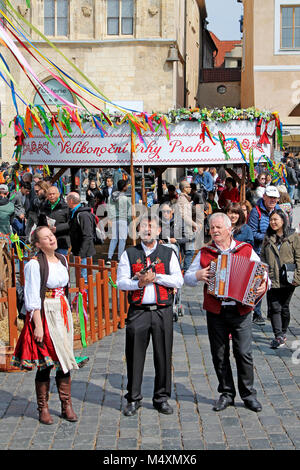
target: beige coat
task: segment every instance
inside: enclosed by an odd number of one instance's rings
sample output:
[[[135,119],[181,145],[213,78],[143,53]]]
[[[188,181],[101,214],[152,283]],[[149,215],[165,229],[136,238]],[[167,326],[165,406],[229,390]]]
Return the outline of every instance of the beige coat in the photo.
[[[272,288],[287,287],[280,283],[279,268],[279,264],[281,266],[286,263],[291,263],[296,264],[296,267],[294,281],[300,286],[300,236],[295,231],[285,238],[279,250],[276,245],[276,234],[269,237],[265,236],[262,247],[261,254],[260,252],[261,261],[269,265],[269,276],[272,282]]]

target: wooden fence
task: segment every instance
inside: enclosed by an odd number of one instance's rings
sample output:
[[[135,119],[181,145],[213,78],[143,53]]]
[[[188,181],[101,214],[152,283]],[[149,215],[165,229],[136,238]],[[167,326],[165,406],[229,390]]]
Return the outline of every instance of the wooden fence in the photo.
[[[114,332],[119,328],[124,328],[128,307],[127,295],[114,287],[117,277],[117,263],[112,261],[111,267],[106,267],[103,260],[98,260],[98,264],[93,264],[92,258],[88,258],[86,265],[81,263],[80,257],[76,257],[72,260],[68,258],[71,286],[69,290],[71,305],[76,294],[86,292],[87,296],[87,312],[88,316],[86,341],[87,345],[91,344]],[[17,308],[16,287],[9,289],[8,296],[4,298],[0,298],[0,302],[8,302],[8,312],[9,344],[4,348],[5,362],[1,353],[1,342],[0,345],[0,371],[13,371],[18,369],[11,367],[9,363],[19,334],[17,327]],[[75,310],[75,305],[72,309],[73,314],[74,328],[74,349],[78,349],[82,348],[79,320]],[[20,262],[15,255],[15,259],[19,264],[19,270],[18,281],[23,287],[24,283],[24,266],[29,259],[25,258]],[[81,269],[87,269],[88,280],[87,285],[81,275]],[[17,279],[17,274],[13,284],[16,285]]]
[[[16,288],[12,287],[7,289],[7,296],[3,297],[0,297],[0,303],[6,303],[8,307],[8,311],[7,318],[1,321],[6,321],[8,332],[9,343],[8,345],[1,341],[0,344],[0,371],[18,371],[19,369],[15,368],[10,365],[11,360],[17,341],[18,337],[17,320],[17,305]]]

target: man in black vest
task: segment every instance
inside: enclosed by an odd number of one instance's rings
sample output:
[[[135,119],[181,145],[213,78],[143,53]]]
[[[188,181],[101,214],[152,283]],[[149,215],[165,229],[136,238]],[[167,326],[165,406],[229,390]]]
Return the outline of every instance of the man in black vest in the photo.
[[[183,279],[178,259],[173,250],[157,242],[160,231],[159,220],[145,216],[140,220],[139,231],[141,241],[140,245],[128,247],[121,257],[118,267],[117,282],[118,288],[128,292],[129,308],[126,326],[126,354],[128,382],[127,387],[128,392],[125,396],[128,402],[124,412],[125,416],[133,416],[141,405],[142,396],[141,389],[146,351],[152,334],[155,375],[155,382],[153,400],[153,406],[160,412],[166,414],[172,414],[173,410],[167,401],[171,394],[171,362],[173,338],[173,289],[182,287]],[[155,262],[156,264],[144,274],[140,273],[144,268]]]

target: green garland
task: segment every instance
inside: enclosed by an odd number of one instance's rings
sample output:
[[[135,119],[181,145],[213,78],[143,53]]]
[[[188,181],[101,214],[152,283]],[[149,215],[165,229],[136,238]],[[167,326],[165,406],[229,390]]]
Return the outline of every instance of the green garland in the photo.
[[[235,120],[246,120],[253,121],[261,118],[268,122],[275,117],[273,113],[269,111],[261,111],[256,108],[240,109],[229,107],[230,108],[222,107],[224,108],[206,109],[208,108],[198,109],[200,108],[188,109],[184,108],[169,110],[169,113],[153,113],[153,120],[159,123],[161,118],[166,118],[169,123],[176,124],[183,121],[214,122],[227,122]],[[67,129],[67,133],[71,133],[72,130],[64,108],[62,107],[58,107],[58,115],[63,121]],[[112,122],[117,123],[121,121],[125,116],[119,112],[110,113],[106,110],[106,114]],[[93,116],[101,118],[101,116],[87,112],[82,112],[80,115],[80,119],[84,122],[90,122],[93,120]],[[42,122],[46,122],[45,116],[46,112],[41,112],[41,106],[35,109],[40,116]]]
[[[170,110],[167,114],[168,121],[176,124],[177,123],[187,120],[191,120],[200,122],[204,121],[211,122],[226,122],[234,120],[246,120],[253,121],[262,118],[267,121],[274,119],[274,114],[269,111],[263,111],[253,107],[245,109],[239,109],[231,107],[224,107],[219,109],[220,108],[209,109],[205,108],[201,109],[198,108],[190,109],[181,108],[183,109]]]

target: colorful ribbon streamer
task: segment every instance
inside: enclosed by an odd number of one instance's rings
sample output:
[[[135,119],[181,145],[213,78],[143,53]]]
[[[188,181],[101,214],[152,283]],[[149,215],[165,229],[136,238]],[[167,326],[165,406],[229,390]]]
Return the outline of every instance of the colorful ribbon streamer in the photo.
[[[76,295],[72,303],[72,307],[75,303],[76,305],[76,311],[79,318],[80,329],[81,335],[81,342],[83,347],[86,348],[87,346],[87,323],[88,319],[87,310],[87,294],[86,290],[83,291],[79,291]]]

